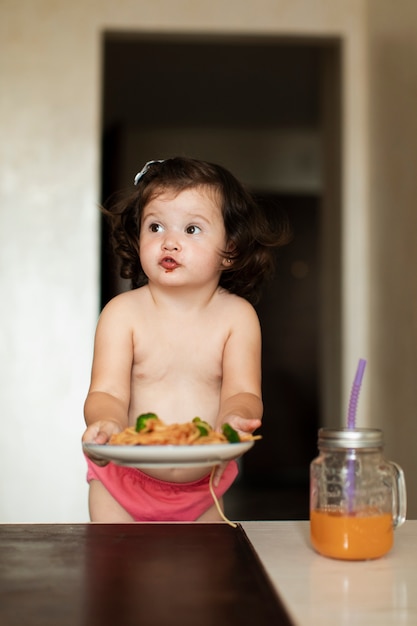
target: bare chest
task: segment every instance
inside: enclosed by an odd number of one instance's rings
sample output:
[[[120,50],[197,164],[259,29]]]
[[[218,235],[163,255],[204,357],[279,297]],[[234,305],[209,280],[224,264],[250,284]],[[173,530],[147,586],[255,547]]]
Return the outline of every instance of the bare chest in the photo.
[[[134,379],[138,382],[155,382],[161,380],[177,381],[180,385],[185,381],[189,382],[205,380],[207,384],[218,384],[222,377],[222,360],[225,344],[227,340],[227,332],[222,326],[213,323],[201,324],[194,324],[185,321],[181,324],[143,324],[136,330],[134,338],[134,359],[132,371]]]

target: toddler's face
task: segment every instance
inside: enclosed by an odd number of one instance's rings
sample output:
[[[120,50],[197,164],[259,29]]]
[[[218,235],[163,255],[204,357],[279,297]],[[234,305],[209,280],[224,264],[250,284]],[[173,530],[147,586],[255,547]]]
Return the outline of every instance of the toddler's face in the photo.
[[[227,265],[222,254],[227,246],[225,229],[219,200],[214,191],[204,188],[194,188],[175,193],[167,191],[156,196],[144,207],[139,242],[141,265],[150,282],[173,286],[194,286],[203,285],[209,282],[218,283],[222,269]]]

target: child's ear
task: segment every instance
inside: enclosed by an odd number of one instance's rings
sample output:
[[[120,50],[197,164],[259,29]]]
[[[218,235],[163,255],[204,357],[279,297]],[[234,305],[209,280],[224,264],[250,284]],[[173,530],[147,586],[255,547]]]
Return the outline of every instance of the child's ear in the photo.
[[[223,268],[227,269],[231,268],[234,262],[234,261],[233,257],[236,250],[234,244],[233,246],[233,242],[229,242],[225,249],[224,256],[221,263],[223,267]]]
[[[224,257],[222,260],[222,266],[225,268],[231,268],[233,263],[233,259],[229,257]]]

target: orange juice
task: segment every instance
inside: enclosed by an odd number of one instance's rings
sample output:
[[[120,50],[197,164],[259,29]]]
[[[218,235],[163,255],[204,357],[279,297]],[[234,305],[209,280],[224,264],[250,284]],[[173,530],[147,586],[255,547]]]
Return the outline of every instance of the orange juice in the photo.
[[[344,514],[337,512],[322,510],[312,510],[310,514],[310,533],[312,546],[322,555],[338,559],[355,560],[374,559],[386,554],[391,548],[393,544],[393,522],[391,513],[372,514],[372,511],[362,513]]]

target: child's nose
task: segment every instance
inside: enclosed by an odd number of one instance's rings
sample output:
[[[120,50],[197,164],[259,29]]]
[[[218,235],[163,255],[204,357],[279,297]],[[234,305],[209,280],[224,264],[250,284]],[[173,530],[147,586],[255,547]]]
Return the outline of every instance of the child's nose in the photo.
[[[177,237],[170,233],[167,233],[167,234],[163,243],[163,249],[170,251],[175,251],[179,250],[180,246],[179,242]]]

